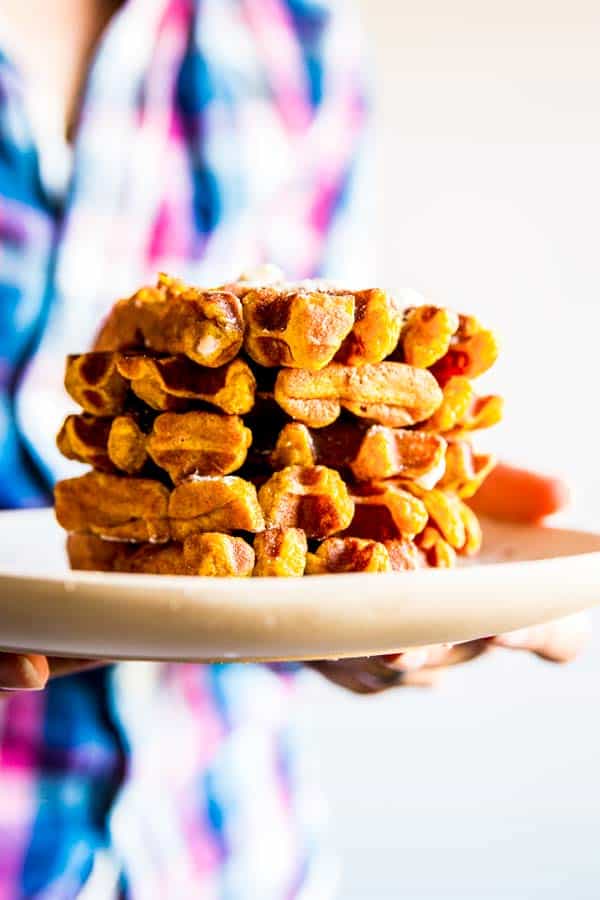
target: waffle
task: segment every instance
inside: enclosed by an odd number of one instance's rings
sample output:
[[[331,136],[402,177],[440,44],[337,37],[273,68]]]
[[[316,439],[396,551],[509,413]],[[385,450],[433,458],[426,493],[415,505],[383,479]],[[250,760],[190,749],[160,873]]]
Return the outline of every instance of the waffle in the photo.
[[[303,575],[306,567],[307,547],[306,533],[301,528],[269,528],[256,535],[254,540],[255,562],[254,575],[268,577],[291,577]]]
[[[231,532],[236,531],[259,532],[265,528],[263,513],[259,505],[255,485],[241,478],[233,476],[213,476],[201,477],[195,476],[174,488],[169,499],[168,511],[172,538],[176,540],[182,540],[189,535],[198,532]]]
[[[167,471],[175,485],[190,476],[226,475],[241,468],[252,440],[252,434],[239,416],[227,416],[201,411],[194,411],[182,414],[164,413],[156,418],[146,442],[147,452],[157,466]]]
[[[159,546],[150,544],[139,545],[110,542],[93,535],[73,533],[67,537],[67,553],[72,569],[170,575],[196,575],[246,577],[251,576],[254,565],[254,552],[251,546],[241,538],[219,533],[207,533],[189,536],[183,543],[170,542]]]
[[[381,541],[402,538],[413,538],[422,531],[428,521],[428,513],[425,503],[409,491],[394,483],[385,481],[377,483],[366,483],[354,486],[352,498],[355,506],[354,515],[347,533],[357,537],[369,538]]]
[[[501,421],[503,412],[503,399],[495,394],[482,397],[477,396],[470,380],[464,376],[455,375],[449,378],[443,389],[442,401],[431,417],[421,425],[422,429],[450,437],[458,437],[479,430],[491,427]]]
[[[433,525],[428,525],[416,539],[416,545],[422,553],[427,565],[433,568],[453,568],[456,564],[456,552],[452,547],[442,536],[438,529]]]
[[[422,561],[414,543],[410,541],[379,541],[354,537],[335,538],[326,539],[314,553],[307,555],[306,575],[403,571],[420,568]]]
[[[183,354],[200,365],[212,368],[221,366],[233,359],[241,348],[244,335],[243,317],[240,301],[234,294],[226,291],[197,289],[165,275],[160,275],[156,288],[143,288],[131,297],[117,302],[102,327],[95,341],[95,349],[99,351],[116,351],[136,349],[147,350],[162,354]]]
[[[225,533],[240,531],[257,532],[264,529],[264,519],[253,484],[235,476],[195,476],[175,487],[172,491],[156,480],[123,477],[93,471],[82,476],[60,482],[55,488],[55,512],[59,524],[69,532],[97,535],[109,540],[119,541],[163,543],[172,539],[179,541],[194,533],[217,531]]]
[[[87,414],[69,415],[65,420],[57,436],[56,443],[61,454],[68,459],[85,463],[101,471],[113,471],[115,467],[109,455],[108,448],[108,442],[113,419],[99,417]]]
[[[350,523],[354,514],[354,504],[349,494],[348,489],[338,472],[323,466],[289,466],[277,472],[259,489],[258,498],[268,527],[298,528],[303,530],[307,537],[314,538],[324,537],[344,530]]]
[[[413,483],[406,483],[407,490],[423,503],[430,519],[445,540],[453,549],[466,555],[473,555],[481,548],[481,532],[477,518],[470,508],[457,496],[450,492],[437,488],[427,491]]]
[[[448,443],[445,455],[444,473],[438,483],[439,487],[465,500],[473,497],[489,473],[493,470],[495,463],[495,457],[491,454],[476,454],[468,440],[453,440]]]
[[[270,464],[275,470],[290,465],[322,465],[349,472],[356,481],[380,480],[400,476],[417,480],[427,486],[433,486],[443,470],[447,444],[445,440],[437,435],[416,430],[396,429],[378,425],[369,425],[358,422],[338,422],[321,429],[311,429],[302,423],[294,422],[286,424],[279,434],[274,448],[269,458]]]
[[[487,371],[497,359],[498,353],[498,344],[496,336],[492,331],[483,328],[477,319],[472,316],[460,315],[458,328],[452,337],[447,352],[433,365],[433,371],[440,384],[444,386],[451,377],[459,375],[469,378],[475,378]]]
[[[244,347],[249,356],[258,364],[265,367],[291,366],[313,370],[320,369],[332,360],[342,343],[353,327],[355,310],[354,297],[350,294],[331,294],[310,290],[281,291],[271,287],[248,291],[242,300],[246,329]]]
[[[117,370],[117,356],[112,353],[100,352],[91,354],[70,355],[67,359],[65,378],[65,387],[70,396],[85,412],[97,416],[109,416],[118,414],[124,410],[129,384]]]
[[[107,450],[109,460],[119,470],[129,474],[136,474],[144,468],[148,458],[146,435],[133,415],[121,415],[113,419],[108,435]]]
[[[168,515],[169,491],[162,483],[151,479],[122,477],[100,472],[92,471],[80,477],[64,480],[58,483],[55,489],[55,511],[58,522],[66,531],[94,534],[110,540],[160,543],[168,541],[170,537]]]
[[[191,475],[225,475],[238,470],[244,464],[253,435],[239,416],[229,416],[206,411],[192,411],[185,413],[161,413],[154,418],[148,432],[143,431],[135,414],[125,414],[112,418],[100,418],[85,414],[68,416],[57,438],[58,448],[65,457],[89,464],[99,471],[134,474],[141,473],[149,459],[159,468],[165,471],[175,485]]]
[[[270,286],[245,292],[242,297],[246,328],[245,349],[255,362],[264,367],[286,366],[307,369],[313,371],[318,370],[334,360],[347,365],[355,366],[380,362],[395,349],[402,325],[402,311],[397,302],[382,291],[375,289],[353,292],[303,288],[290,290],[285,287]]]
[[[399,344],[394,356],[398,356],[408,364],[422,368],[429,368],[441,359],[448,353],[452,339],[459,327],[459,318],[457,314],[450,310],[429,305],[423,305],[409,309],[406,313]]]
[[[356,367],[333,363],[315,373],[304,369],[281,369],[276,379],[274,395],[277,402],[291,418],[315,428],[324,427],[336,421],[340,414],[342,407],[357,416],[385,426],[400,427],[413,425],[429,418],[441,404],[442,396],[437,380],[427,371],[401,363],[383,362],[378,364]]]
[[[255,384],[254,377],[247,363],[239,359],[217,368],[204,368],[185,358],[176,356],[157,358],[142,354],[116,354],[117,371],[128,381],[132,391],[141,401],[153,409],[162,411],[188,409],[191,401],[202,401],[230,414],[241,414],[249,412],[254,404]]]
[[[230,414],[248,413],[254,405],[256,383],[251,370],[245,361],[237,359],[226,365],[216,368],[202,367],[182,356],[157,357],[142,353],[129,354],[94,351],[89,353],[68,357],[65,381],[65,386],[72,399],[89,414],[100,416],[111,416],[125,411],[132,400],[132,395],[153,411],[177,411],[186,410],[201,402]]]
[[[56,441],[64,457],[92,467],[90,472],[59,482],[54,493],[57,521],[68,532],[67,549],[72,568],[147,574],[283,577],[336,573],[389,572],[456,565],[457,557],[477,554],[481,543],[480,523],[465,501],[472,497],[494,466],[494,456],[475,452],[471,441],[479,430],[498,423],[503,412],[499,395],[478,396],[472,381],[492,366],[498,353],[497,338],[475,318],[420,301],[403,310],[396,298],[378,289],[348,290],[320,282],[286,284],[278,274],[266,269],[261,280],[249,277],[212,288],[190,287],[163,274],[156,285],[117,302],[99,332],[93,351],[67,357],[65,388],[82,411],[67,416]]]

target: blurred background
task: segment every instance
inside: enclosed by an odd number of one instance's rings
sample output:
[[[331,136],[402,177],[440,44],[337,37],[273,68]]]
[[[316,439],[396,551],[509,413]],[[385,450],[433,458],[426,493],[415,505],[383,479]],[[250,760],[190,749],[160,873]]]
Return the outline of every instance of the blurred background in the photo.
[[[442,303],[478,313],[502,334],[503,357],[486,381],[507,397],[506,422],[485,440],[508,459],[566,475],[574,487],[573,505],[561,521],[600,529],[597,408],[600,319],[600,266],[598,249],[600,130],[600,6],[587,0],[421,1],[417,4],[364,0],[363,18],[372,38],[377,93],[378,263],[381,281],[389,286],[414,287]],[[537,898],[596,899],[600,893],[600,731],[596,714],[600,700],[600,618],[596,615],[594,644],[579,662],[562,670],[502,650],[449,674],[436,691],[410,690],[379,698],[353,698],[310,678],[305,685],[304,729],[318,751],[316,759],[328,791],[332,827],[330,841],[342,860],[342,900],[533,900]]]

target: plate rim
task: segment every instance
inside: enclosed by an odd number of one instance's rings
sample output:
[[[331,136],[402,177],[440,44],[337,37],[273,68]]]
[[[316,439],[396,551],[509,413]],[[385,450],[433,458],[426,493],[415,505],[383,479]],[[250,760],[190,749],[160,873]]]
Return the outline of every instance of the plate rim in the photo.
[[[496,535],[490,522],[491,548],[497,539],[501,561],[469,561],[455,569],[429,569],[384,573],[350,573],[290,578],[222,578],[211,576],[159,575],[84,571],[52,570],[31,573],[12,568],[10,554],[0,570],[0,609],[5,602],[5,633],[0,628],[0,645],[10,652],[30,652],[90,659],[191,662],[296,662],[372,655],[447,639],[455,643],[555,619],[600,604],[600,533],[578,528],[503,523]],[[46,527],[54,527],[53,542],[61,537],[50,507],[34,509],[0,511],[0,529],[18,516],[21,530],[29,519],[37,519],[41,542]],[[540,556],[539,535],[547,530],[566,553]],[[533,558],[511,558],[522,530]],[[515,609],[520,591],[526,594],[522,617]],[[18,551],[25,543],[18,532],[9,548]],[[30,623],[40,616],[40,627],[32,631]]]

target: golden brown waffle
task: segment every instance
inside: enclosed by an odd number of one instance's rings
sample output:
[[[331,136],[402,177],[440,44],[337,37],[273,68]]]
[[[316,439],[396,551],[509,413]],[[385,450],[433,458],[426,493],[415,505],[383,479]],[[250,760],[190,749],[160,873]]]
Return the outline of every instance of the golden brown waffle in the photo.
[[[462,440],[453,440],[448,443],[445,458],[445,469],[444,474],[437,485],[444,490],[455,494],[462,499],[469,499],[474,495],[495,465],[495,457],[490,454],[475,454],[469,442]]]
[[[447,308],[428,305],[422,305],[405,310],[405,319],[398,345],[390,357],[423,368],[431,368],[443,387],[451,377],[458,375],[474,379],[492,366],[498,356],[498,343],[494,332],[483,328],[479,320],[472,316],[458,315]]]
[[[67,458],[87,463],[102,471],[136,474],[142,471],[149,457],[177,483],[192,475],[225,475],[239,469],[245,461],[252,434],[239,417],[203,411],[184,413],[165,413],[155,417],[149,435],[142,431],[134,414],[124,414],[111,419],[94,417],[87,414],[68,416],[59,433],[57,443],[60,450]]]
[[[370,572],[386,572],[406,570],[419,568],[422,563],[416,547],[411,541],[397,541],[381,542],[353,537],[334,538],[326,539],[315,552],[307,555],[306,575]]]
[[[400,363],[384,362],[379,364],[353,367],[332,363],[317,373],[302,369],[281,369],[276,379],[274,396],[277,402],[290,417],[316,429],[331,424],[339,417],[342,407],[358,416],[386,426],[401,427],[422,422],[433,414],[442,400],[442,394],[434,377],[427,371]]]
[[[97,416],[108,416],[115,415],[123,411],[124,406],[129,387],[128,383],[117,370],[117,359],[114,353],[100,353],[72,355],[67,357],[65,380],[65,387],[68,393],[84,411]]]
[[[428,514],[424,502],[402,487],[392,482],[383,481],[378,483],[366,483],[352,487],[352,496],[355,506],[354,516],[348,528],[348,535],[380,541],[404,538],[412,538],[423,530],[428,520]]]
[[[226,475],[242,467],[252,440],[252,434],[239,417],[222,415],[201,411],[181,414],[165,413],[156,418],[146,443],[147,451],[156,465],[166,470],[175,484],[192,475]]]
[[[302,286],[292,289],[285,285],[271,285],[260,288],[241,291],[246,330],[245,349],[249,356],[260,365],[265,367],[286,366],[307,369],[313,371],[321,369],[335,358],[339,362],[353,366],[380,362],[393,351],[397,343],[402,323],[402,310],[395,300],[380,290],[344,291],[325,286]]]
[[[443,468],[447,442],[437,435],[414,430],[389,428],[377,425],[369,426],[356,421],[339,421],[322,429],[311,429],[298,422],[287,423],[281,431],[269,460],[271,466],[276,469],[291,465],[323,465],[340,470],[348,470],[357,481],[379,480],[399,476],[418,480],[430,487],[436,483]]]
[[[247,577],[251,575],[254,567],[255,558],[253,549],[243,538],[216,533],[196,534],[186,539],[184,543],[184,558],[186,565],[199,575],[223,577]]]
[[[304,575],[307,552],[307,540],[304,531],[298,528],[270,528],[256,535],[253,546],[256,559],[254,571],[254,576],[275,577],[291,577]]]
[[[416,544],[423,553],[427,564],[431,567],[436,568],[453,568],[456,564],[456,552],[448,542],[443,538],[438,529],[434,526],[427,526],[424,530],[415,540]]]
[[[129,381],[133,394],[153,409],[163,411],[188,409],[191,401],[202,401],[210,404],[229,414],[241,414],[249,412],[254,404],[255,388],[255,379],[247,363],[239,358],[219,368],[204,368],[182,356],[175,356],[159,358],[143,354],[117,354],[116,363],[119,373]]]
[[[391,562],[385,546],[377,541],[352,537],[346,538],[330,538],[322,543],[315,553],[308,554],[306,569],[306,575],[357,572],[382,572],[391,571]]]
[[[109,572],[118,570],[118,561],[125,547],[131,550],[130,545],[125,545],[119,542],[108,541],[94,535],[78,533],[69,533],[67,537],[66,546],[69,563],[71,568],[76,570]]]
[[[354,324],[335,357],[335,361],[352,366],[361,366],[367,364],[376,364],[384,360],[394,349],[398,341],[403,319],[402,310],[396,299],[377,289],[354,292],[355,303]]]
[[[321,466],[310,467],[290,466],[277,472],[260,488],[258,496],[267,528],[301,528],[308,537],[324,537],[346,529],[353,518],[354,504],[342,479],[337,471]]]
[[[221,366],[233,359],[241,348],[244,332],[241,304],[235,295],[226,291],[210,290],[206,291],[187,286],[176,279],[161,274],[156,288],[143,288],[131,297],[116,303],[97,336],[94,349],[103,351],[146,350],[169,354],[183,354],[201,365],[213,368]]]
[[[291,366],[313,370],[320,369],[331,361],[354,324],[354,297],[350,294],[332,295],[324,292],[304,290],[283,291],[270,287],[247,292],[242,300],[246,332],[244,348],[253,361],[264,367]]]
[[[180,484],[171,491],[168,508],[172,539],[182,540],[192,533],[217,531],[224,532],[238,531],[257,532],[265,528],[263,514],[258,502],[255,486],[241,478],[233,476],[209,476],[205,477],[195,477]]]
[[[79,415],[71,415],[67,417],[57,437],[57,447],[66,458],[89,464],[98,470],[108,472],[122,471],[131,474],[137,474],[142,470],[147,459],[146,446],[146,435],[142,432],[134,415],[121,415],[114,418],[98,417],[86,413]]]
[[[134,479],[97,472],[91,472],[83,476],[59,482],[55,490],[55,510],[59,524],[68,531],[96,534],[107,539],[139,542],[147,540],[156,543],[183,539],[192,533],[216,531],[241,531],[256,532],[264,529],[264,520],[253,484],[233,476],[196,477],[180,484],[171,491],[158,481],[140,478]]]
[[[154,357],[144,354],[128,354],[101,352],[93,352],[68,357],[65,384],[68,393],[88,413],[99,416],[111,416],[123,412],[127,406],[129,390],[152,410],[160,411],[189,409],[195,402],[207,403],[229,414],[241,414],[249,412],[254,405],[255,379],[247,363],[239,359],[218,368],[202,368],[185,357]]]
[[[69,415],[65,420],[57,436],[57,446],[62,455],[69,459],[86,463],[101,471],[113,471],[113,465],[108,452],[108,441],[113,419],[96,417],[88,414],[80,415]]]
[[[460,375],[470,378],[474,378],[482,374],[490,368],[496,360],[498,355],[498,340],[492,331],[483,328],[477,318],[472,316],[460,315],[458,328],[451,340],[449,348],[445,355],[434,365],[432,370],[443,387],[452,376]]]
[[[65,386],[84,412],[67,416],[56,442],[63,455],[94,467],[87,475],[62,482],[56,487],[56,516],[69,535],[69,554],[73,567],[128,572],[284,577],[321,573],[397,571],[454,565],[457,556],[477,553],[482,539],[477,517],[463,501],[474,494],[495,463],[492,455],[475,453],[470,442],[472,434],[501,420],[502,402],[497,395],[477,397],[471,381],[490,367],[497,356],[497,338],[474,318],[432,305],[415,305],[403,312],[396,300],[379,289],[342,290],[325,283],[288,284],[267,272],[261,285],[247,278],[215,288],[194,288],[163,275],[156,285],[117,303],[101,329],[94,352],[68,357]]]
[[[439,489],[425,490],[413,483],[405,482],[406,490],[422,501],[431,521],[451,547],[463,555],[472,555],[480,549],[481,543],[481,531],[477,518],[473,512],[461,499],[451,492]]]
[[[349,572],[405,571],[418,568],[424,564],[419,551],[413,541],[388,541],[384,543],[354,538],[329,538],[322,543],[315,553],[306,553],[306,541],[302,532],[295,529],[268,530],[255,538],[254,549],[243,539],[220,534],[200,534],[189,537],[182,543],[136,545],[107,541],[93,535],[68,534],[67,551],[71,568],[76,570],[173,575],[203,575],[245,577],[251,574],[258,577],[297,577],[306,574],[327,574]]]
[[[459,316],[449,309],[426,305],[410,309],[406,312],[400,340],[396,355],[407,363],[422,368],[428,368],[438,361],[448,352],[452,339],[459,327]]]
[[[98,472],[91,472],[83,476],[62,481],[57,484],[55,490],[55,511],[58,522],[66,531],[92,533],[109,539],[140,542],[145,541],[156,543],[168,541],[170,537],[168,517],[169,490],[163,485],[151,479],[122,477]]]
[[[92,535],[78,534],[69,534],[67,541],[67,551],[71,569],[171,575],[202,575],[224,577],[247,577],[251,575],[254,565],[254,552],[251,546],[241,538],[217,533],[207,533],[191,536],[182,543],[171,543],[160,545],[134,545],[107,541]]]
[[[117,469],[130,474],[135,474],[141,471],[147,461],[148,455],[146,445],[146,434],[142,431],[133,415],[120,415],[113,420],[108,436],[107,447],[109,459]]]
[[[495,394],[478,398],[469,379],[464,376],[451,376],[443,387],[443,398],[441,403],[428,421],[423,423],[421,427],[425,430],[449,436],[458,437],[469,432],[491,427],[501,420],[503,412],[503,399]]]
[[[183,545],[179,543],[170,542],[160,545],[145,544],[123,546],[121,550],[117,552],[113,566],[114,570],[123,572],[145,574],[178,575],[195,574],[186,562]]]
[[[405,571],[420,568],[424,565],[425,561],[417,546],[416,541],[405,539],[398,539],[394,540],[387,540],[383,543],[387,549],[393,571]]]

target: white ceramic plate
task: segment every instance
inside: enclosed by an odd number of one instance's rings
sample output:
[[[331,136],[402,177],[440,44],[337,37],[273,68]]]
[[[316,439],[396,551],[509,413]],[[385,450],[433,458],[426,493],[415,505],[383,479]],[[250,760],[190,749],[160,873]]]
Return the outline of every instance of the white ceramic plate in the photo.
[[[50,510],[0,512],[0,647],[59,655],[123,659],[202,660],[269,660],[335,658],[387,653],[413,645],[463,641],[546,621],[589,607],[600,601],[600,535],[576,531],[484,523],[484,551],[477,562],[454,570],[430,570],[393,574],[318,576],[295,579],[238,579],[69,572],[65,557],[63,536]]]

